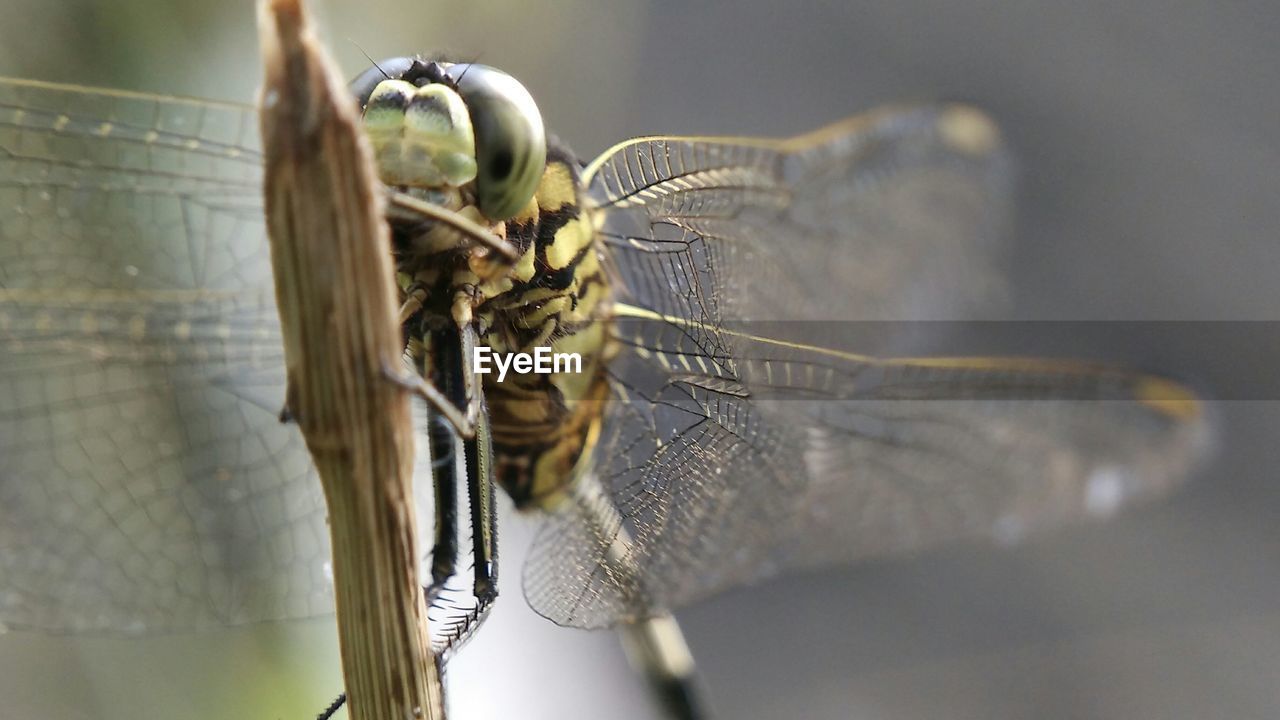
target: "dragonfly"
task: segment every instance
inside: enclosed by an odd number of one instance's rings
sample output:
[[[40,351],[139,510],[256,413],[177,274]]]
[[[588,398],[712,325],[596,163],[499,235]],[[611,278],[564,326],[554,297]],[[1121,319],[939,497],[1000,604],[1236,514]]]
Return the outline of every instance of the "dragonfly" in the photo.
[[[893,332],[852,348],[862,329],[978,315],[998,296],[1010,192],[1010,161],[995,124],[974,107],[945,103],[883,107],[789,139],[657,136],[625,140],[586,164],[544,128],[533,97],[508,74],[479,64],[403,57],[378,64],[351,83],[385,185],[403,307],[405,385],[422,396],[434,521],[427,593],[435,651],[448,656],[474,632],[498,595],[494,485],[543,521],[521,576],[526,602],[554,624],[582,628],[624,627],[673,717],[696,717],[691,664],[670,612],[717,593],[799,570],[909,553],[960,540],[1005,542],[1161,495],[1185,480],[1207,447],[1206,407],[1192,391],[1165,377],[1084,361],[1010,357],[943,357],[894,354]],[[264,219],[257,113],[251,105],[0,78],[0,624],[41,631],[142,633],[310,617],[334,610],[324,498],[298,429],[288,422],[286,380]],[[513,353],[540,347],[581,356],[578,370],[477,374],[476,349]]]

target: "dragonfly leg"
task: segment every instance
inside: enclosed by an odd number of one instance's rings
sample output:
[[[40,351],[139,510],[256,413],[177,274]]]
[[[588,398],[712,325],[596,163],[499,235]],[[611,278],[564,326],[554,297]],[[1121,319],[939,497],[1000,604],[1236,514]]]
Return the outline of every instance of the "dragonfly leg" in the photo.
[[[441,422],[433,426],[431,436],[433,455],[445,448],[457,448],[460,454],[451,454],[442,461],[433,461],[433,478],[436,494],[436,549],[433,554],[432,583],[425,591],[433,606],[445,609],[447,613],[431,630],[437,653],[446,654],[464,642],[483,620],[497,595],[496,515],[491,461],[491,442],[487,420],[481,411],[483,407],[482,391],[472,371],[472,353],[476,340],[475,329],[468,326],[455,331],[434,332],[428,342],[437,364],[436,376],[443,394],[455,406],[466,404],[475,418],[475,431],[470,438],[455,434],[448,423]],[[456,573],[458,486],[466,484],[470,523],[473,570],[469,602],[464,606],[452,606],[441,598],[447,582]]]
[[[391,211],[434,222],[449,228],[460,236],[487,250],[506,264],[515,263],[521,255],[516,247],[504,237],[485,227],[463,213],[444,208],[424,200],[396,191],[388,191],[388,200]]]
[[[317,715],[317,720],[329,720],[339,709],[345,705],[347,697],[345,693],[341,693],[324,711]]]
[[[497,597],[497,528],[491,440],[487,418],[483,412],[483,392],[472,364],[477,340],[475,326],[469,325],[460,330],[462,377],[468,406],[467,415],[476,422],[477,431],[474,437],[464,441],[464,447],[472,528],[472,549],[474,565],[474,596],[486,606]]]
[[[450,425],[437,416],[438,422],[433,422],[428,431],[428,437],[432,459],[432,478],[434,494],[434,519],[431,579],[424,592],[428,603],[433,603],[444,589],[448,580],[455,575],[458,549],[457,527],[458,523],[456,456],[454,449],[456,438]]]
[[[415,283],[408,291],[403,302],[398,314],[398,325],[404,326],[422,309],[428,296],[428,292],[425,287]]]
[[[447,420],[460,437],[471,438],[475,436],[475,421],[469,410],[462,411],[432,384],[417,374],[404,372],[385,364],[382,369],[383,375],[389,380],[424,399],[430,407]]]

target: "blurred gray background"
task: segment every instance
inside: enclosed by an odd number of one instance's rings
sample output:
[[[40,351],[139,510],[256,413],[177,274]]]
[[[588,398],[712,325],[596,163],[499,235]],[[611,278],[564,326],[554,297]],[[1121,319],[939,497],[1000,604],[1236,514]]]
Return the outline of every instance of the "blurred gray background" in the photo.
[[[940,98],[972,100],[1000,120],[1020,162],[1019,219],[1012,280],[1018,317],[1066,319],[1280,319],[1280,122],[1280,13],[1269,3],[833,2],[427,2],[313,2],[344,71],[353,76],[372,58],[444,48],[510,70],[532,90],[553,130],[588,157],[626,136],[661,132],[791,134],[885,101]],[[954,547],[912,559],[793,577],[729,594],[680,613],[720,718],[1270,718],[1280,715],[1280,442],[1280,409],[1272,402],[1222,403],[1220,453],[1192,487],[1172,500],[1099,525],[1060,532],[1012,550]],[[0,637],[0,717],[308,717],[338,689],[333,626],[322,621],[289,627],[143,640]],[[0,74],[249,101],[259,80],[251,3],[0,0]],[[451,667],[452,704],[457,718],[645,718],[649,709],[611,634],[556,629],[522,608],[517,568],[528,523],[516,519],[504,534],[504,599],[490,624]],[[1192,378],[1212,374],[1220,348],[1144,348],[1147,363]],[[1108,355],[1111,349],[1081,347],[1080,355]]]

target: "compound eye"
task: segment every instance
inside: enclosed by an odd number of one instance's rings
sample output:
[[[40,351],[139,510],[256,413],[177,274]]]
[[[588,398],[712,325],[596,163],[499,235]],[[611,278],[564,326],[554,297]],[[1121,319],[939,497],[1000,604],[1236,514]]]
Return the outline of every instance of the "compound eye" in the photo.
[[[381,61],[376,65],[365,70],[349,83],[349,89],[355,97],[362,112],[365,108],[373,92],[381,82],[390,79],[399,79],[411,69],[416,58],[412,57],[398,57]]]
[[[546,166],[546,135],[540,113],[530,93],[511,76],[494,68],[477,64],[456,64],[447,69],[457,91],[467,105],[475,136],[477,168],[476,186],[477,206],[490,221],[501,221],[516,216],[534,196]]]

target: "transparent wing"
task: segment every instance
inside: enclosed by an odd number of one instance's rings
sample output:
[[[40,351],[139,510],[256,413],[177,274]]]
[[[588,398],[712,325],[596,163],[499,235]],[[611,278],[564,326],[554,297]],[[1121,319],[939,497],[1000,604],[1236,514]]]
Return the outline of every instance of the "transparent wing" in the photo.
[[[538,537],[525,572],[525,594],[536,610],[559,624],[590,627],[637,619],[785,571],[905,552],[962,538],[1006,541],[1074,519],[1107,515],[1131,500],[1155,495],[1182,480],[1207,443],[1202,409],[1191,394],[1167,380],[1089,364],[1009,359],[884,359],[833,350],[788,335],[820,335],[824,345],[846,346],[865,320],[938,318],[972,311],[994,287],[991,232],[999,229],[1005,169],[993,128],[971,109],[938,107],[880,112],[792,142],[656,139],[627,143],[588,168],[606,217],[603,230],[624,288],[614,329],[621,351],[611,367],[615,392],[608,409],[595,476],[577,486]]]
[[[251,107],[0,79],[0,458],[0,624],[73,631],[134,631],[186,628],[308,615],[332,610],[324,502],[299,433],[275,419],[284,399],[283,360],[262,215],[256,115]]]
[[[993,123],[982,114],[963,105],[878,110],[794,139],[778,141],[744,139],[656,138],[634,140],[615,147],[587,168],[585,176],[607,219],[602,236],[614,261],[623,298],[638,306],[711,324],[719,320],[940,320],[969,318],[1001,299],[1004,232],[1009,212],[1009,165]]]

